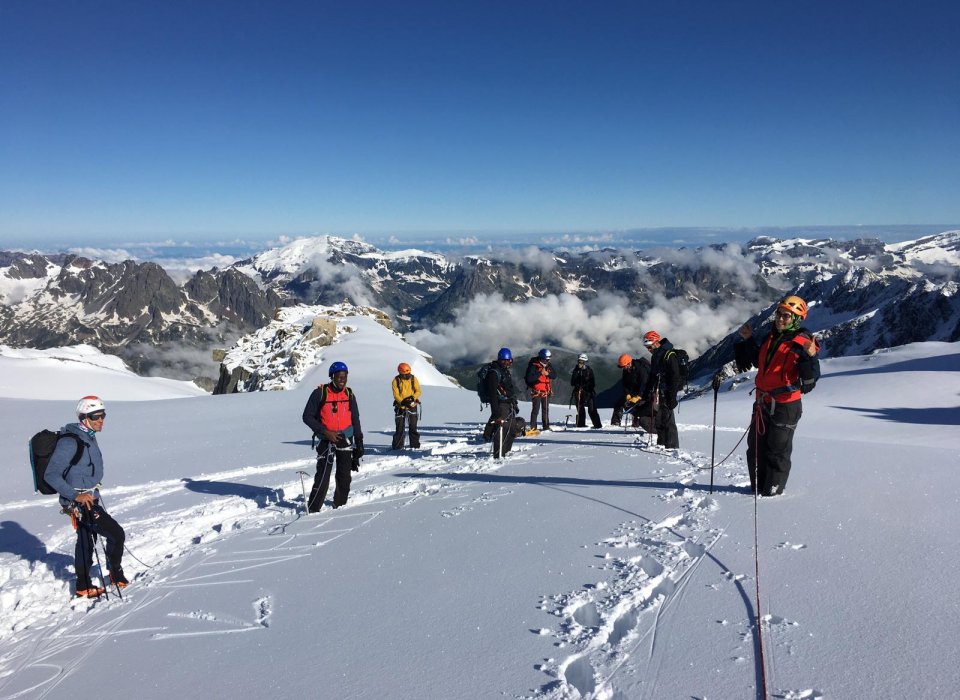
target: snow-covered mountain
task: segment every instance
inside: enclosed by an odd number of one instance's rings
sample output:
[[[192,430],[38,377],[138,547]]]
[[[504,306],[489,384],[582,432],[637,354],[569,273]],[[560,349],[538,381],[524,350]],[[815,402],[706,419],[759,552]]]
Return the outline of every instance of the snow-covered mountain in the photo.
[[[292,390],[143,402],[93,373],[82,383],[107,401],[107,423],[99,437],[106,463],[102,500],[128,533],[124,567],[133,584],[118,597],[93,602],[72,598],[74,532],[53,498],[33,495],[24,444],[36,430],[72,421],[75,396],[49,401],[1,397],[0,461],[5,483],[0,512],[0,698],[75,698],[79,688],[107,689],[110,695],[158,700],[172,697],[409,699],[514,697],[541,700],[656,698],[943,698],[960,688],[960,669],[954,661],[960,615],[949,594],[958,579],[956,479],[960,343],[920,343],[868,355],[824,360],[821,383],[806,397],[796,438],[793,471],[784,497],[758,500],[747,494],[742,437],[752,409],[745,382],[726,382],[715,405],[711,397],[682,401],[678,413],[681,450],[659,451],[633,431],[565,429],[561,412],[553,432],[521,440],[507,459],[495,462],[477,436],[484,417],[472,392],[450,386],[415,349],[370,317],[354,316]],[[308,395],[335,359],[348,363],[363,422],[367,451],[345,507],[303,516],[301,470],[309,483],[316,465],[300,415]],[[425,387],[420,450],[390,451],[393,421],[389,383],[398,362],[411,360]],[[35,374],[15,372],[9,381],[64,383],[71,369],[62,364]],[[717,464],[711,489],[711,448],[715,437]]]
[[[418,346],[434,355],[441,367],[485,361],[492,348],[508,344],[523,352],[545,345],[593,354],[599,363],[625,352],[641,353],[638,337],[653,327],[698,358],[693,370],[706,377],[731,358],[732,332],[745,320],[761,325],[777,298],[790,291],[802,294],[812,305],[810,325],[822,336],[828,355],[841,356],[926,340],[954,341],[960,337],[957,285],[960,274],[960,230],[895,245],[869,239],[850,241],[758,238],[745,245],[725,244],[694,249],[550,251],[532,247],[454,259],[423,251],[383,252],[367,244],[328,236],[299,239],[223,269],[199,272],[180,286],[153,263],[102,263],[73,256],[0,253],[0,341],[15,347],[45,348],[84,342],[121,356],[140,372],[158,363],[176,367],[189,347],[204,353],[267,325],[280,307],[300,304],[334,306],[346,302],[383,310],[400,332],[415,334]]]
[[[416,373],[428,375],[431,380],[440,377],[427,353],[412,350],[392,328],[389,316],[371,307],[359,307],[344,303],[332,307],[301,305],[279,309],[271,323],[252,334],[242,338],[225,353],[221,362],[220,379],[213,393],[219,394],[249,391],[292,389],[331,352],[336,352],[329,347],[342,340],[343,336],[357,331],[358,325],[373,322],[383,327],[390,335],[379,334],[377,342],[385,348],[394,348],[406,355],[404,361],[412,367]],[[444,377],[443,383],[450,384]]]
[[[132,262],[108,263],[71,255],[46,255],[22,253],[0,253],[0,341],[12,346],[42,349],[86,343],[118,356],[142,373],[158,365],[173,370],[185,347],[209,348],[223,345],[226,339],[264,325],[282,300],[270,289],[261,289],[247,276],[233,269],[200,271],[180,286],[157,264]],[[165,363],[154,348],[165,348],[176,357],[172,362]]]

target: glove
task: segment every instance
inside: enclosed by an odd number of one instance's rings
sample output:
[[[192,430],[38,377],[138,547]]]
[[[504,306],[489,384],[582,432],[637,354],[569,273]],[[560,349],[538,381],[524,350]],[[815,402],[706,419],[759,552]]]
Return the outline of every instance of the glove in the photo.
[[[352,458],[351,467],[351,471],[359,472],[360,459],[362,455],[362,450],[360,450],[361,455],[356,453],[358,452],[355,448]]]
[[[625,397],[625,401],[628,403],[633,403],[637,402],[638,398],[638,397],[628,394]]]

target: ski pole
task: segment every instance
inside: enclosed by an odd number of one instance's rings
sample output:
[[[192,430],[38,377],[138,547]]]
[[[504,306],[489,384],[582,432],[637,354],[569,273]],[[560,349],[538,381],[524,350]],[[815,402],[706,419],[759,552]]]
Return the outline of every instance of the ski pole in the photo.
[[[107,584],[99,554],[99,552],[96,546],[96,533],[89,524],[84,525],[82,518],[81,520],[81,527],[86,526],[91,539],[86,540],[91,544],[92,544],[93,552],[97,562],[103,589],[104,598],[109,601],[109,595],[107,592]],[[90,511],[88,511],[89,516]]]
[[[720,372],[713,377],[712,386],[714,392],[713,411],[712,439],[711,456],[710,489],[710,493],[713,494],[715,457],[715,451],[717,412],[718,391],[722,380]]]
[[[124,600],[123,599],[119,582],[113,580],[112,571],[111,572],[111,582],[113,582],[115,587],[117,596],[120,600]],[[101,547],[103,548],[104,556],[105,560],[109,561],[106,550],[105,541],[102,537],[101,540]]]

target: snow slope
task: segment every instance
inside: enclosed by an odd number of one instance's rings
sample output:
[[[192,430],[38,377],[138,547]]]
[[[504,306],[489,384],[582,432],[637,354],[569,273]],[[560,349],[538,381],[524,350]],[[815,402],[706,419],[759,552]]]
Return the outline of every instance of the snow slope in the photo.
[[[44,400],[75,400],[84,395],[96,393],[106,400],[123,400],[142,401],[200,396],[208,393],[192,382],[142,377],[129,370],[120,358],[105,354],[92,346],[84,345],[44,350],[16,349],[0,345],[0,397]]]
[[[496,463],[475,436],[483,417],[474,393],[435,384],[424,386],[423,448],[398,454],[388,451],[392,426],[388,381],[397,362],[417,352],[386,342],[387,332],[372,323],[344,336],[300,390],[197,397],[174,402],[128,402],[111,409],[101,442],[108,468],[103,500],[128,532],[127,574],[137,577],[121,599],[75,602],[71,597],[73,533],[50,499],[30,494],[24,444],[35,429],[69,420],[72,404],[0,399],[7,425],[0,444],[6,487],[0,505],[0,698],[69,698],[84,686],[124,697],[513,698],[761,698],[756,571],[768,688],[778,698],[940,698],[956,696],[960,673],[953,657],[960,637],[960,607],[953,592],[960,570],[957,560],[960,344],[923,343],[865,357],[829,360],[817,391],[805,397],[791,480],[783,497],[756,503],[759,567],[754,560],[755,499],[747,493],[742,444],[715,472],[715,489],[709,490],[713,395],[680,403],[681,451],[646,449],[646,437],[621,429],[562,429],[521,440],[508,458]],[[345,508],[304,517],[298,470],[314,471],[308,433],[299,418],[308,393],[334,358],[348,362],[362,414],[368,451]],[[735,448],[750,416],[749,384],[726,382],[717,401],[716,461]],[[562,427],[566,406],[553,406],[553,419]]]

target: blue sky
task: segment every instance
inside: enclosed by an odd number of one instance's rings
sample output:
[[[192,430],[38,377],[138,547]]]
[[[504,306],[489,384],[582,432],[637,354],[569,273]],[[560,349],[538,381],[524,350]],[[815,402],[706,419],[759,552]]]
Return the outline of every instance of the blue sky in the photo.
[[[7,241],[260,237],[322,233],[408,236],[521,232],[587,232],[647,228],[956,223],[960,214],[960,3],[810,1],[509,2],[144,2],[2,1],[0,11],[0,240]]]

